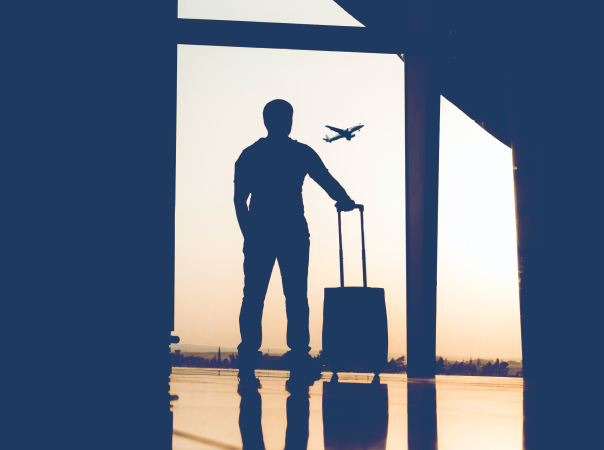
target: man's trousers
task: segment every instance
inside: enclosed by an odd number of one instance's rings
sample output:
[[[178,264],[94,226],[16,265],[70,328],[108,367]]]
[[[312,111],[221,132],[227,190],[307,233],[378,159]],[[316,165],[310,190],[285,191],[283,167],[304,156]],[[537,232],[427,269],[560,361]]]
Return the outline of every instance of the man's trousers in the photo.
[[[241,343],[238,347],[239,355],[242,361],[256,358],[262,342],[262,316],[265,297],[275,262],[277,259],[281,273],[283,289],[286,302],[287,326],[287,345],[294,354],[309,354],[309,310],[307,294],[308,265],[309,261],[309,238],[306,234],[298,236],[267,236],[246,239],[244,245],[244,293],[239,319],[241,338]]]

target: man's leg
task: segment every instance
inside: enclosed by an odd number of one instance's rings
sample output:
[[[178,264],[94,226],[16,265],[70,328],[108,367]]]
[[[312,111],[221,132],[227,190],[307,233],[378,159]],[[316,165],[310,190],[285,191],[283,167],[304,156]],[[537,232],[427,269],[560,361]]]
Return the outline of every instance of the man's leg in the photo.
[[[307,288],[309,253],[309,241],[307,237],[289,240],[278,248],[278,260],[282,277],[283,288],[286,299],[286,310],[288,322],[287,327],[287,345],[291,350],[287,356],[288,364],[292,374],[292,381],[296,378],[303,382],[312,382],[320,378],[321,374],[320,368],[312,359],[309,354],[309,310],[307,294]]]
[[[274,246],[265,244],[261,242],[246,240],[244,247],[244,292],[239,319],[241,342],[238,347],[240,375],[244,371],[251,376],[260,356],[259,350],[262,342],[262,318],[264,302],[271,275],[276,257],[274,250]]]
[[[310,351],[309,342],[309,310],[307,294],[308,265],[309,261],[309,240],[307,236],[303,238],[293,238],[279,246],[278,255],[278,260],[282,278],[283,289],[286,300],[287,328],[287,345],[294,354],[306,354]]]

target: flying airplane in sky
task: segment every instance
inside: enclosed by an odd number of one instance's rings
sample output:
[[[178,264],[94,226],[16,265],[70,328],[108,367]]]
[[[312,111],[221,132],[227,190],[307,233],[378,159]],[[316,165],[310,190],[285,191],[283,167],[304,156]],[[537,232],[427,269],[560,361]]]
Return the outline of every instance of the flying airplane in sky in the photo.
[[[355,136],[353,133],[360,130],[365,125],[360,124],[343,130],[335,127],[329,126],[325,126],[333,131],[339,134],[330,138],[327,134],[323,140],[329,143],[341,138],[345,138],[349,141]]]

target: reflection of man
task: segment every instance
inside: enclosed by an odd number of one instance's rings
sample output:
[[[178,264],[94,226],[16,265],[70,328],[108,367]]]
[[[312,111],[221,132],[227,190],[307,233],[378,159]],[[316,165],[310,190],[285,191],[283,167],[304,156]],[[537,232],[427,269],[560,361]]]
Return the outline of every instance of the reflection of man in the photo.
[[[291,377],[308,380],[320,378],[320,371],[313,363],[309,353],[309,311],[307,295],[307,283],[309,252],[309,235],[302,198],[302,185],[307,174],[319,184],[337,204],[338,209],[346,211],[353,209],[355,203],[328,171],[318,155],[309,147],[289,138],[293,117],[293,107],[285,100],[273,100],[265,106],[263,114],[268,136],[260,139],[242,152],[235,165],[235,194],[234,199],[237,218],[244,237],[244,269],[245,281],[243,301],[239,319],[242,342],[238,347],[239,355],[239,378],[242,383],[257,384],[254,369],[260,355],[259,349],[262,341],[262,329],[261,325],[264,301],[274,264],[278,259],[286,301],[288,358],[290,362]],[[251,198],[248,210],[247,200],[251,193]]]
[[[309,390],[308,386],[303,389],[294,387],[295,388],[287,388],[291,395],[287,398],[286,405],[286,410],[287,424],[284,450],[306,450],[308,446],[309,432],[310,400]]]
[[[309,429],[310,402],[309,387],[298,385],[294,389],[285,388],[291,393],[286,402],[286,410],[287,424],[284,450],[306,450],[308,445]],[[239,425],[243,447],[243,450],[265,450],[262,427],[262,401],[260,393],[257,389],[253,389],[239,385],[238,392],[241,398],[239,420]]]
[[[240,431],[244,450],[264,450],[265,446],[264,442],[261,422],[262,416],[262,402],[260,392],[256,389],[243,389],[237,391],[241,397],[239,421]]]

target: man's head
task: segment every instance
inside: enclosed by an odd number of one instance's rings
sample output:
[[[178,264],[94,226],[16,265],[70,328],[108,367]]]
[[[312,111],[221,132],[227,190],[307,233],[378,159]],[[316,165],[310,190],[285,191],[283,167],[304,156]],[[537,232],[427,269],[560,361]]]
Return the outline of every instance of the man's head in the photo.
[[[276,99],[266,104],[263,111],[264,122],[269,134],[273,136],[289,136],[292,127],[293,115],[293,108],[291,104],[284,100]]]

